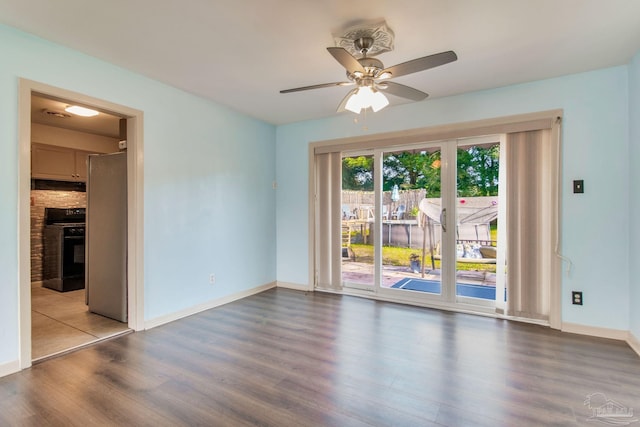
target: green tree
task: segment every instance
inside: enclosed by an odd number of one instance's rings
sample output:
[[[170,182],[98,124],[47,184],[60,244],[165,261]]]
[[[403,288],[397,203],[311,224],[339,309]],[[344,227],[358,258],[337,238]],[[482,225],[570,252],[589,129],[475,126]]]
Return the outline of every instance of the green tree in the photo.
[[[359,156],[357,157],[344,157],[342,163],[342,188],[346,190],[373,191],[373,156]]]
[[[426,150],[421,151],[406,151],[386,153],[383,160],[383,191],[390,191],[395,184],[402,190],[419,189],[426,189],[428,197],[441,197],[441,154],[439,150],[430,152]],[[459,197],[490,196],[498,195],[499,144],[487,147],[473,146],[458,149],[457,160],[457,184]],[[342,164],[342,179],[343,189],[348,190],[373,191],[373,156],[359,156],[357,157],[344,157]]]
[[[406,151],[395,153],[390,153],[385,156],[383,163],[383,171],[384,181],[383,190],[387,191],[392,189],[394,185],[406,190],[423,188],[427,190],[429,197],[440,197],[441,186],[440,185],[440,151],[429,152],[425,151],[414,152]]]
[[[498,144],[488,147],[483,147],[475,146],[458,149],[457,162],[457,184],[459,197],[490,196],[496,196],[498,192],[499,149]]]

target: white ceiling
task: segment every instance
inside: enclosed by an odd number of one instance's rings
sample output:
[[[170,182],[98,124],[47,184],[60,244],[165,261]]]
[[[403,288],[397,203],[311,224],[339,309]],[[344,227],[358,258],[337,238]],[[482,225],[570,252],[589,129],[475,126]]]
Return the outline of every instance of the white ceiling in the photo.
[[[459,58],[457,62],[394,80],[427,92],[433,98],[547,78],[627,63],[640,49],[640,0],[254,0],[118,0],[100,1],[74,0],[0,0],[0,22],[18,28],[220,103],[253,117],[275,124],[280,124],[333,115],[338,104],[349,88],[339,87],[280,95],[280,89],[345,80],[344,70],[324,49],[334,45],[332,34],[359,21],[384,19],[395,34],[395,50],[377,57],[387,66],[446,50],[454,50]]]

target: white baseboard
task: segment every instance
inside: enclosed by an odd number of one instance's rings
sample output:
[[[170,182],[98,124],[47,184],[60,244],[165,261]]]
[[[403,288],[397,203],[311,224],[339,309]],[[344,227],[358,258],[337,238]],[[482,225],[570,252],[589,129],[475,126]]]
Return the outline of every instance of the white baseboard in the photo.
[[[578,324],[563,322],[561,331],[565,332],[604,338],[626,341],[628,340],[629,333],[625,330],[612,329],[606,328],[596,327]]]
[[[632,332],[629,331],[628,334],[627,340],[626,340],[629,346],[640,356],[640,340],[636,337],[634,336]]]
[[[285,288],[294,290],[307,291],[311,291],[314,290],[307,285],[306,285],[294,283],[289,282],[277,281],[277,287]]]
[[[145,321],[144,325],[146,329],[150,329],[188,316],[196,314],[203,311],[230,303],[264,291],[276,287],[276,282],[270,282],[270,283],[246,290],[220,298],[208,301],[182,310]]]
[[[2,364],[0,364],[0,377],[6,376],[17,372],[21,369],[20,368],[19,360],[14,361]]]

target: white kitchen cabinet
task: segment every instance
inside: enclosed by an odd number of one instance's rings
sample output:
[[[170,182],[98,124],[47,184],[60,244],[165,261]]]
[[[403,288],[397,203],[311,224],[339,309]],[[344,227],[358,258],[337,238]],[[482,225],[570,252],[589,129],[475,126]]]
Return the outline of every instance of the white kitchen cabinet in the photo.
[[[33,143],[32,146],[31,164],[32,178],[66,181],[85,182],[87,175],[87,160],[89,154],[93,154],[92,152],[57,146]]]
[[[87,179],[88,157],[91,154],[96,154],[86,151],[75,150],[75,169],[77,180],[85,183]]]

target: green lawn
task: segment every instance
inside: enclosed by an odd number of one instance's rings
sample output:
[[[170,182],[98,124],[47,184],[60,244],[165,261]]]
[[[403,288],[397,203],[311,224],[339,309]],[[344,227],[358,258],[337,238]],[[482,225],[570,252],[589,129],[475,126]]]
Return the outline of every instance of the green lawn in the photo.
[[[383,246],[382,250],[383,260],[383,265],[406,266],[410,266],[410,255],[415,254],[421,257],[421,250],[417,249],[389,246]],[[373,263],[373,245],[353,244],[350,246],[355,255],[356,262]],[[496,272],[496,264],[478,264],[464,262],[466,263],[457,263],[457,270],[472,270]],[[426,266],[429,267],[431,262],[430,255],[427,249],[425,260]],[[440,261],[435,259],[435,267],[440,269]]]

